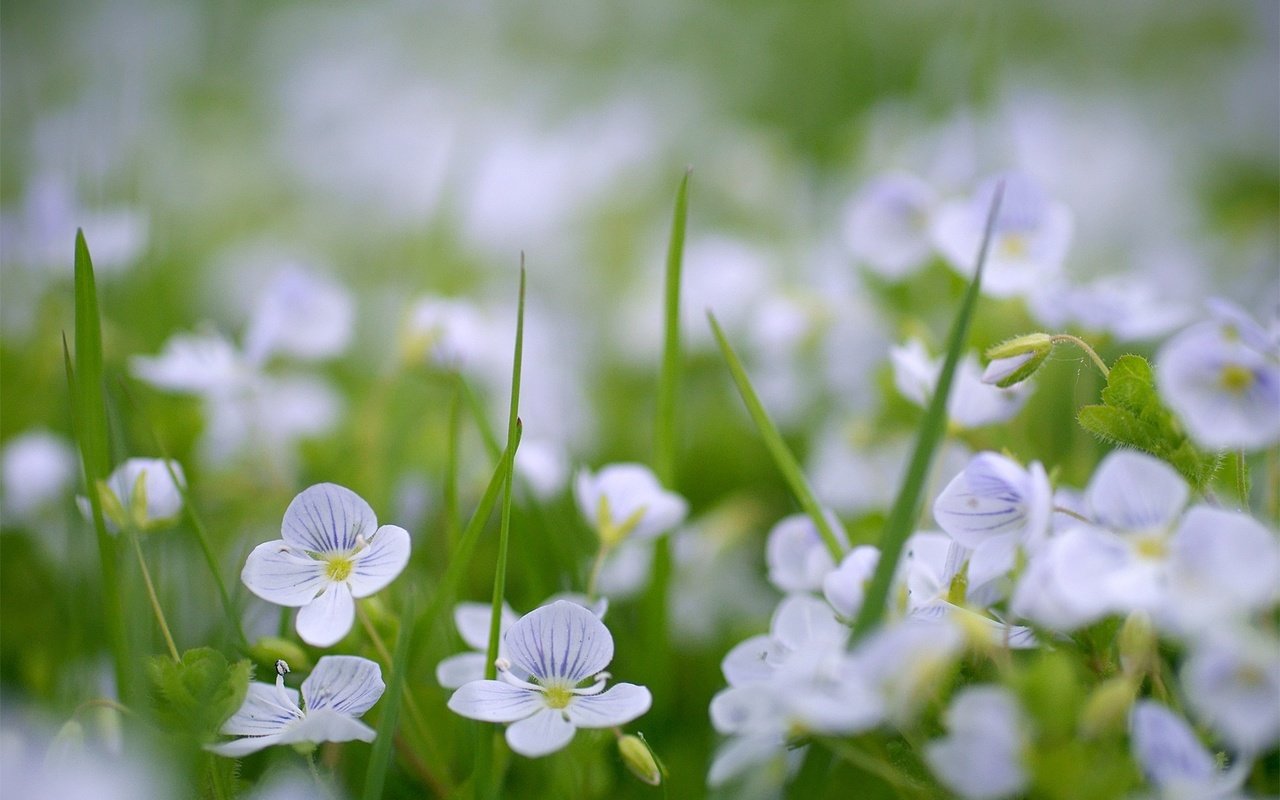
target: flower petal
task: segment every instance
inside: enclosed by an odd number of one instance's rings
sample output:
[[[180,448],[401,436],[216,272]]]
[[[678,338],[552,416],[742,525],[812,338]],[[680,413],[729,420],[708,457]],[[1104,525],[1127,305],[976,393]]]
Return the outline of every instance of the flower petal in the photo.
[[[338,655],[321,657],[301,688],[308,716],[318,709],[329,708],[352,717],[358,717],[367,711],[382,695],[385,689],[379,665],[371,660],[355,656]]]
[[[1169,526],[1187,502],[1189,490],[1187,484],[1172,467],[1154,457],[1133,451],[1117,450],[1105,457],[1091,478],[1086,493],[1086,501],[1097,523],[1118,531],[1140,531]]]
[[[347,584],[329,583],[325,590],[313,600],[301,608],[297,616],[296,629],[303,641],[315,647],[330,647],[347,635],[353,625],[355,613],[354,602]]]
[[[464,643],[469,647],[476,650],[487,650],[492,611],[490,602],[460,602],[455,606],[454,615],[455,626]],[[501,613],[500,632],[504,634],[518,620],[515,612],[504,602]]]
[[[447,704],[449,709],[462,716],[486,722],[512,722],[526,718],[547,707],[541,693],[535,690],[518,687],[501,681],[491,680],[478,680],[463,685],[451,696]]]
[[[398,526],[384,525],[376,530],[369,538],[369,544],[355,556],[352,571],[347,582],[354,597],[365,597],[373,594],[385,587],[397,577],[407,564],[410,556],[410,538],[408,532]]]
[[[331,483],[323,483],[309,487],[295,497],[286,510],[282,526],[282,536],[285,541],[298,547],[317,553],[346,552],[355,548],[359,534],[368,539],[377,528],[376,516],[370,506],[351,490]]]
[[[565,710],[571,723],[578,728],[605,728],[624,724],[637,718],[648,711],[652,703],[652,696],[647,688],[628,683],[620,683],[597,695],[581,695],[573,698]]]
[[[282,540],[275,540],[258,545],[249,555],[241,574],[242,582],[257,596],[270,602],[289,607],[300,607],[311,603],[331,582],[324,573],[324,563],[313,558]]]
[[[1158,787],[1185,782],[1205,783],[1216,773],[1214,758],[1207,749],[1196,737],[1189,724],[1155,701],[1139,700],[1130,714],[1130,725],[1133,754],[1148,779]]]
[[[297,720],[302,714],[299,704],[299,691],[283,687],[284,697],[281,696],[281,688],[275,685],[261,682],[251,682],[241,707],[223,723],[219,730],[223,734],[239,736],[264,736],[281,732],[287,724]]]
[[[372,727],[346,714],[331,708],[321,708],[314,712],[309,711],[304,718],[284,732],[279,741],[283,743],[310,742],[343,742],[356,740],[370,742],[376,737],[376,732]]]
[[[484,680],[486,654],[477,652],[467,652],[445,658],[438,663],[436,669],[436,679],[441,687],[449,689],[457,689],[470,682]]]
[[[940,527],[964,546],[975,549],[992,536],[1022,530],[1027,519],[1026,492],[1028,481],[1027,473],[1012,460],[991,452],[983,452],[974,457],[963,471],[950,482],[938,497],[933,508],[934,517]]]
[[[602,671],[612,659],[614,648],[612,636],[602,622],[590,611],[574,603],[561,600],[532,611],[514,624],[504,638],[507,651],[515,665],[538,678],[540,682],[564,681],[574,685]]]
[[[227,742],[206,746],[207,750],[226,757],[240,758],[270,746],[282,743],[282,733],[268,735],[248,737],[236,739]]]
[[[544,756],[563,748],[573,739],[575,727],[566,719],[561,711],[549,708],[545,708],[534,715],[521,720],[509,726],[506,732],[506,739],[512,750],[517,753],[531,758]]]

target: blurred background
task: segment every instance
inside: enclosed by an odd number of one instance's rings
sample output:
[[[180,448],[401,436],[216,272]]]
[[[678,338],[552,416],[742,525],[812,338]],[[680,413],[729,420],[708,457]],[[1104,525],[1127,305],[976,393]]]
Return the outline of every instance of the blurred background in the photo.
[[[1280,236],[1280,6],[1273,2],[902,2],[714,0],[617,4],[582,2],[7,2],[0,9],[0,440],[5,446],[0,674],[6,694],[57,718],[83,700],[104,670],[93,608],[94,551],[74,509],[61,332],[71,328],[72,237],[83,226],[98,269],[116,457],[157,454],[153,430],[184,466],[232,577],[250,546],[274,536],[289,498],[320,479],[351,485],[387,520],[411,529],[423,581],[440,574],[441,488],[457,371],[466,375],[493,428],[505,414],[518,268],[523,257],[529,284],[522,406],[532,500],[518,511],[510,601],[523,612],[554,591],[579,587],[592,544],[564,485],[574,468],[652,457],[653,387],[661,350],[661,277],[676,185],[693,168],[683,315],[687,356],[677,486],[693,505],[696,534],[675,541],[674,648],[642,623],[619,645],[614,674],[652,685],[657,702],[643,728],[672,767],[671,797],[699,796],[715,737],[704,717],[726,646],[763,627],[774,599],[763,581],[763,535],[792,505],[729,384],[702,315],[713,307],[816,484],[859,540],[875,536],[919,412],[894,400],[887,348],[915,335],[937,350],[964,283],[937,260],[903,281],[862,266],[849,232],[851,207],[868,180],[892,171],[919,175],[942,197],[965,197],[988,175],[1013,169],[1031,176],[1076,216],[1064,273],[1071,286],[1102,285],[1140,308],[1168,311],[1173,327],[1199,314],[1206,296],[1229,297],[1267,321],[1276,313]],[[136,358],[160,355],[174,334],[213,334],[250,351],[280,275],[304,275],[338,298],[313,330],[341,331],[328,351],[263,354],[254,363],[278,378],[304,376],[283,416],[254,424],[294,434],[229,441],[206,397],[141,380]],[[977,432],[960,445],[1010,447],[1084,481],[1098,445],[1066,421],[1098,385],[1090,373],[1067,366],[1048,377],[1004,439]],[[216,645],[226,635],[208,615],[213,589],[187,536],[149,542],[181,642]],[[973,335],[978,348],[1053,316],[1012,301],[987,301]],[[540,763],[518,763],[528,787],[579,785],[642,794],[614,765],[568,779]],[[465,424],[461,457],[465,516],[493,465],[475,425]],[[1149,352],[1151,343],[1110,331],[1099,344],[1111,353]],[[465,595],[485,598],[492,551],[482,549]],[[417,659],[426,685],[434,659],[451,651],[442,630]],[[610,614],[615,632],[646,616],[624,600]],[[10,445],[35,432],[47,448],[23,462]],[[432,686],[421,690],[438,713],[446,695]],[[31,475],[44,468],[44,494],[32,498]],[[392,796],[415,796],[403,775]]]

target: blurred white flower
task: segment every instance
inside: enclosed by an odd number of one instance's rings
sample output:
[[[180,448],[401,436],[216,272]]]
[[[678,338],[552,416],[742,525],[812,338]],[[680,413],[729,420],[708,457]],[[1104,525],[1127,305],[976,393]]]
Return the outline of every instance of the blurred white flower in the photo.
[[[241,738],[206,746],[208,750],[227,757],[238,758],[276,744],[360,741],[371,742],[376,736],[375,730],[357,719],[376,703],[385,690],[379,665],[370,660],[354,656],[321,656],[312,672],[302,683],[301,693],[284,685],[284,676],[289,670],[284,661],[277,661],[277,678],[274,685],[261,682],[251,682],[244,703],[220,728],[220,733]]]
[[[1228,626],[1195,642],[1179,673],[1185,698],[1194,716],[1217,733],[1238,752],[1249,758],[1266,752],[1280,741],[1280,644],[1272,634]]]
[[[583,517],[596,532],[604,546],[612,547],[632,537],[638,540],[652,539],[678,525],[687,513],[687,502],[675,493],[664,490],[651,470],[641,464],[621,463],[606,466],[594,474],[584,469],[577,474],[574,489],[578,508]]]
[[[1192,439],[1206,448],[1257,450],[1280,442],[1280,346],[1244,312],[1220,301],[1212,308],[1214,319],[1194,325],[1178,334],[1161,347],[1156,356],[1156,377],[1161,396],[1183,421]]]
[[[7,523],[29,522],[41,511],[47,509],[64,500],[77,476],[79,463],[77,455],[71,444],[62,437],[47,431],[36,429],[17,435],[5,443],[0,461],[0,477],[3,487],[3,515]]]
[[[1172,298],[1161,295],[1157,284],[1148,278],[1134,274],[1108,275],[1083,285],[1072,285],[1062,281],[1052,281],[1036,287],[1028,296],[1029,308],[1036,319],[1044,326],[1056,329],[1071,327],[1090,332],[1107,333],[1122,342],[1145,341],[1162,337],[1188,322],[1193,312],[1189,306]]]
[[[557,496],[567,485],[570,469],[570,464],[568,455],[563,447],[549,440],[522,438],[515,457],[515,468],[517,476],[521,479],[537,500],[545,502]]]
[[[845,242],[856,260],[883,277],[893,280],[905,278],[925,264],[934,251],[929,235],[931,219],[938,197],[930,185],[914,175],[894,172],[877,176],[862,187],[845,209],[843,232]]]
[[[240,579],[254,594],[270,602],[287,607],[300,607],[296,622],[297,633],[307,643],[317,647],[330,647],[350,631],[355,615],[354,599],[375,594],[395,579],[407,564],[410,554],[410,537],[404,529],[393,525],[378,526],[374,512],[366,502],[349,489],[325,482],[308,488],[294,498],[284,514],[281,539],[260,544],[249,554]]]
[[[820,591],[827,574],[836,568],[836,562],[813,520],[805,513],[791,515],[778,522],[769,533],[766,545],[766,560],[770,582],[784,593]],[[842,551],[848,548],[847,534],[834,514],[825,511],[827,521]]]
[[[878,548],[870,545],[857,546],[845,556],[837,568],[825,574],[822,583],[822,592],[829,604],[845,619],[852,620],[858,615],[862,606],[866,587],[870,581],[879,562],[880,552]]]
[[[995,800],[1020,794],[1027,788],[1029,776],[1022,759],[1022,753],[1029,743],[1028,726],[1013,694],[1002,686],[969,686],[956,694],[945,716],[948,735],[926,745],[925,759],[934,773],[947,788],[968,800]]]
[[[1242,796],[1237,792],[1246,774],[1240,769],[1227,774],[1219,771],[1214,755],[1199,741],[1188,723],[1156,701],[1143,699],[1134,704],[1130,714],[1129,728],[1133,755],[1147,780],[1159,791],[1158,797],[1170,800],[1195,800],[1199,798],[1233,798]]]
[[[1066,206],[1049,200],[1039,185],[1026,175],[1012,173],[984,181],[969,200],[944,203],[935,216],[932,233],[935,246],[958,272],[967,277],[974,274],[987,219],[998,182],[1004,182],[1004,196],[996,218],[981,287],[985,294],[1000,298],[1027,294],[1057,276],[1065,259],[1072,232],[1072,216]]]
[[[1005,422],[1016,415],[1028,399],[1032,384],[1028,380],[1006,390],[983,382],[982,369],[972,353],[963,355],[957,367],[948,401],[948,414],[951,424],[963,429],[969,429]],[[923,409],[928,406],[943,365],[943,357],[931,358],[920,339],[911,339],[904,345],[892,347],[890,353],[895,386],[904,397]]]
[[[109,532],[116,533],[127,527],[140,532],[168,525],[181,513],[183,505],[181,490],[170,475],[170,468],[185,487],[185,478],[181,464],[172,460],[145,458],[130,458],[118,466],[105,481],[107,494],[102,497],[104,521]],[[89,498],[79,497],[77,503],[87,518],[91,515]]]
[[[277,354],[301,360],[317,360],[331,358],[341,354],[350,342],[354,323],[354,300],[347,289],[331,279],[295,266],[282,269],[271,277],[256,301],[254,310],[244,334],[244,354],[250,364],[261,365]]]
[[[510,660],[499,663],[500,680],[478,680],[466,684],[453,693],[447,706],[462,716],[483,721],[511,723],[505,734],[512,751],[528,757],[542,757],[565,747],[573,737],[577,728],[610,728],[624,724],[644,714],[652,704],[651,694],[643,687],[621,682],[604,691],[609,674],[602,671],[613,658],[613,636],[594,613],[570,601],[557,601],[527,614],[511,626],[503,638]],[[511,667],[533,680],[517,677]]]
[[[467,301],[434,297],[420,299],[410,310],[404,329],[402,346],[405,359],[410,362],[424,361],[449,369],[474,369],[478,365],[484,368],[497,343],[492,327],[478,308]]]
[[[941,677],[951,669],[964,647],[960,628],[946,620],[908,618],[881,628],[859,643],[854,652],[859,671],[876,691],[883,705],[885,718],[902,727],[911,723],[924,703],[937,692]]]

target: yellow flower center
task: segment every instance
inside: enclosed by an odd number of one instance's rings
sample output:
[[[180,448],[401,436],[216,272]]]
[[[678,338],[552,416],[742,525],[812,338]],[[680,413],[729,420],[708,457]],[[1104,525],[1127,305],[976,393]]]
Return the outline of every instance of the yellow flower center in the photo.
[[[1219,381],[1222,388],[1231,393],[1242,394],[1251,387],[1255,379],[1253,372],[1243,366],[1236,364],[1227,364],[1222,369],[1219,376]]]
[[[352,572],[354,565],[353,559],[346,555],[329,555],[326,560],[325,574],[333,581],[338,582],[345,581]]]
[[[1026,257],[1029,252],[1029,247],[1025,236],[1015,233],[1011,233],[1003,236],[1001,240],[1000,249],[1003,257],[1016,259]]]
[[[563,709],[568,705],[573,696],[571,689],[566,687],[553,686],[545,688],[545,694],[547,705],[554,709]]]
[[[1153,559],[1161,559],[1166,555],[1167,549],[1165,540],[1159,536],[1147,536],[1138,539],[1136,543],[1136,549],[1138,554],[1143,557]]]

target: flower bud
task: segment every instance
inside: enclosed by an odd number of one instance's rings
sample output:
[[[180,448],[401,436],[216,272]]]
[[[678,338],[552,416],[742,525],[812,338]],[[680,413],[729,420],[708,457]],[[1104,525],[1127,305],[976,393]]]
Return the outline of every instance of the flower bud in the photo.
[[[993,384],[1001,388],[1007,388],[1027,379],[1036,372],[1047,358],[1053,347],[1052,337],[1044,333],[1034,333],[1013,338],[988,349],[985,354],[989,361],[988,365],[981,378],[984,383]]]
[[[646,741],[642,737],[630,734],[626,734],[618,738],[618,749],[624,763],[635,776],[646,784],[653,786],[661,785],[662,780],[662,771],[652,751]]]
[[[264,637],[257,640],[250,649],[250,654],[255,662],[262,664],[270,664],[274,665],[278,662],[284,662],[286,666],[286,672],[294,668],[309,669],[310,661],[302,647],[292,641],[276,637]],[[279,673],[277,668],[272,670]]]
[[[1146,612],[1139,610],[1130,614],[1123,625],[1117,637],[1117,646],[1124,675],[1131,677],[1144,675],[1154,669],[1157,656],[1157,641],[1155,631],[1150,617]]]
[[[1100,684],[1090,695],[1087,700],[1081,716],[1081,732],[1085,737],[1092,738],[1123,730],[1127,723],[1129,712],[1136,695],[1136,688],[1133,681],[1127,676],[1115,676]]]

